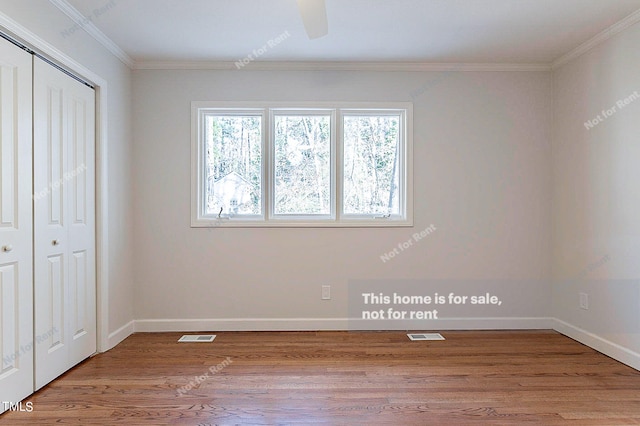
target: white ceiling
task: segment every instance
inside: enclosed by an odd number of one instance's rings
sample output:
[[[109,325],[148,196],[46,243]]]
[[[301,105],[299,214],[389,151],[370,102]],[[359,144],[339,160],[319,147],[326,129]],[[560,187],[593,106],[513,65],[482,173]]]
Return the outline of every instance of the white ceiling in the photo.
[[[306,35],[295,0],[66,0],[137,62],[168,61],[238,61],[287,30],[291,36],[267,50],[258,60],[273,61],[374,61],[500,63],[550,63],[629,15],[640,9],[640,0],[326,0],[330,35],[310,41]]]

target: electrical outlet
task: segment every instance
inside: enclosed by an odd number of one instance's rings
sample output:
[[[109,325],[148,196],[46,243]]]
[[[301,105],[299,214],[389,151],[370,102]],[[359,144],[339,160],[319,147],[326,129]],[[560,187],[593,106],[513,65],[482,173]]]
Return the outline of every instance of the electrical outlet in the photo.
[[[329,300],[331,299],[331,295],[330,291],[331,289],[330,285],[323,285],[322,288],[322,300]]]
[[[586,293],[579,293],[579,305],[581,309],[588,310],[589,308],[589,295]]]

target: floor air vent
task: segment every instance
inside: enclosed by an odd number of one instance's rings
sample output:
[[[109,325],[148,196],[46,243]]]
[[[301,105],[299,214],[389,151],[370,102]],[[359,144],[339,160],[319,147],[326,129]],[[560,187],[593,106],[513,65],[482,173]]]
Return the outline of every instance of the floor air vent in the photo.
[[[437,333],[418,333],[414,334],[407,334],[407,335],[411,341],[424,341],[441,340],[445,340],[445,339],[441,334]]]
[[[216,335],[184,335],[177,341],[180,342],[211,342],[215,339]]]

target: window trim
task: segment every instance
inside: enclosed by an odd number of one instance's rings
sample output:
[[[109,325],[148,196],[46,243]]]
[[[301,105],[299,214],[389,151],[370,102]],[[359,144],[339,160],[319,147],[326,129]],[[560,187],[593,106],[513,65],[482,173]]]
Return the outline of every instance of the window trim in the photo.
[[[398,166],[399,190],[398,194],[399,210],[399,214],[392,214],[388,216],[373,216],[375,220],[384,220],[388,219],[389,222],[403,221],[403,218],[407,217],[408,209],[407,202],[413,197],[408,197],[405,191],[401,191],[402,187],[406,188],[409,177],[407,174],[408,162],[412,158],[408,156],[408,143],[401,143],[409,136],[407,130],[407,111],[401,110],[397,108],[393,109],[351,108],[343,108],[340,113],[340,120],[341,132],[344,125],[345,117],[350,116],[354,117],[361,116],[365,117],[373,115],[386,116],[399,116],[400,126],[400,131],[398,137],[399,141]],[[340,176],[339,182],[341,191],[339,216],[344,222],[372,220],[372,215],[364,214],[349,214],[344,212],[343,198],[345,180],[342,174],[344,170],[344,148],[345,150],[344,140],[342,140],[340,145],[341,151],[338,160],[340,164],[339,172]]]
[[[314,228],[335,227],[413,227],[413,104],[408,102],[243,102],[191,101],[191,228],[238,227],[303,227]],[[204,214],[204,144],[199,143],[204,135],[204,116],[216,110],[225,115],[260,112],[262,116],[261,128],[262,134],[261,215],[245,216],[235,216],[223,215],[219,218]],[[331,200],[331,215],[290,215],[274,214],[274,179],[275,165],[273,161],[275,154],[275,146],[272,142],[274,127],[274,117],[279,112],[316,114],[331,113]],[[369,215],[343,214],[343,190],[344,186],[343,171],[344,144],[342,138],[342,128],[345,115],[385,114],[401,116],[400,139],[399,173],[400,187],[404,186],[404,191],[399,191],[400,214],[389,217],[377,217]]]
[[[192,219],[191,227],[211,226],[212,222],[216,226],[221,226],[224,222],[229,221],[258,222],[264,222],[266,218],[265,213],[266,203],[264,186],[267,182],[265,150],[265,144],[268,139],[264,137],[266,129],[267,115],[263,108],[192,108],[192,153],[191,166],[192,170],[191,189]],[[261,140],[261,210],[262,214],[232,216],[228,214],[215,216],[206,214],[204,199],[204,184],[206,180],[204,164],[206,160],[203,144],[199,142],[204,138],[205,117],[212,114],[216,110],[221,111],[220,115],[261,116],[261,132],[263,136]]]
[[[284,214],[275,212],[276,205],[275,176],[275,163],[276,147],[274,143],[267,143],[269,151],[269,160],[268,165],[270,174],[268,198],[268,214],[269,220],[280,222],[297,222],[301,221],[324,222],[336,222],[336,196],[335,192],[336,184],[336,162],[331,160],[336,158],[336,132],[335,128],[336,118],[336,108],[269,108],[269,112],[270,141],[275,137],[275,117],[279,115],[283,116],[288,115],[292,115],[329,116],[330,120],[330,159],[329,185],[330,197],[329,201],[330,205],[328,214]]]

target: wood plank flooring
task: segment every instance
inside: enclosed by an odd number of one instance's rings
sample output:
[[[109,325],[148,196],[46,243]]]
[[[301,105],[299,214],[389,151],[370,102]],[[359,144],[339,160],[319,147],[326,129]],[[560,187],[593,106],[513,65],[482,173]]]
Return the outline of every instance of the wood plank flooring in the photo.
[[[219,332],[213,343],[176,343],[182,333],[134,334],[112,350],[86,361],[26,400],[33,403],[33,412],[8,412],[0,417],[0,425],[78,424],[85,425],[198,425],[223,424],[288,425],[292,424],[371,425],[383,424],[404,425],[636,425],[640,424],[640,373],[556,332],[541,331],[444,331],[445,341],[410,342],[404,332]]]

